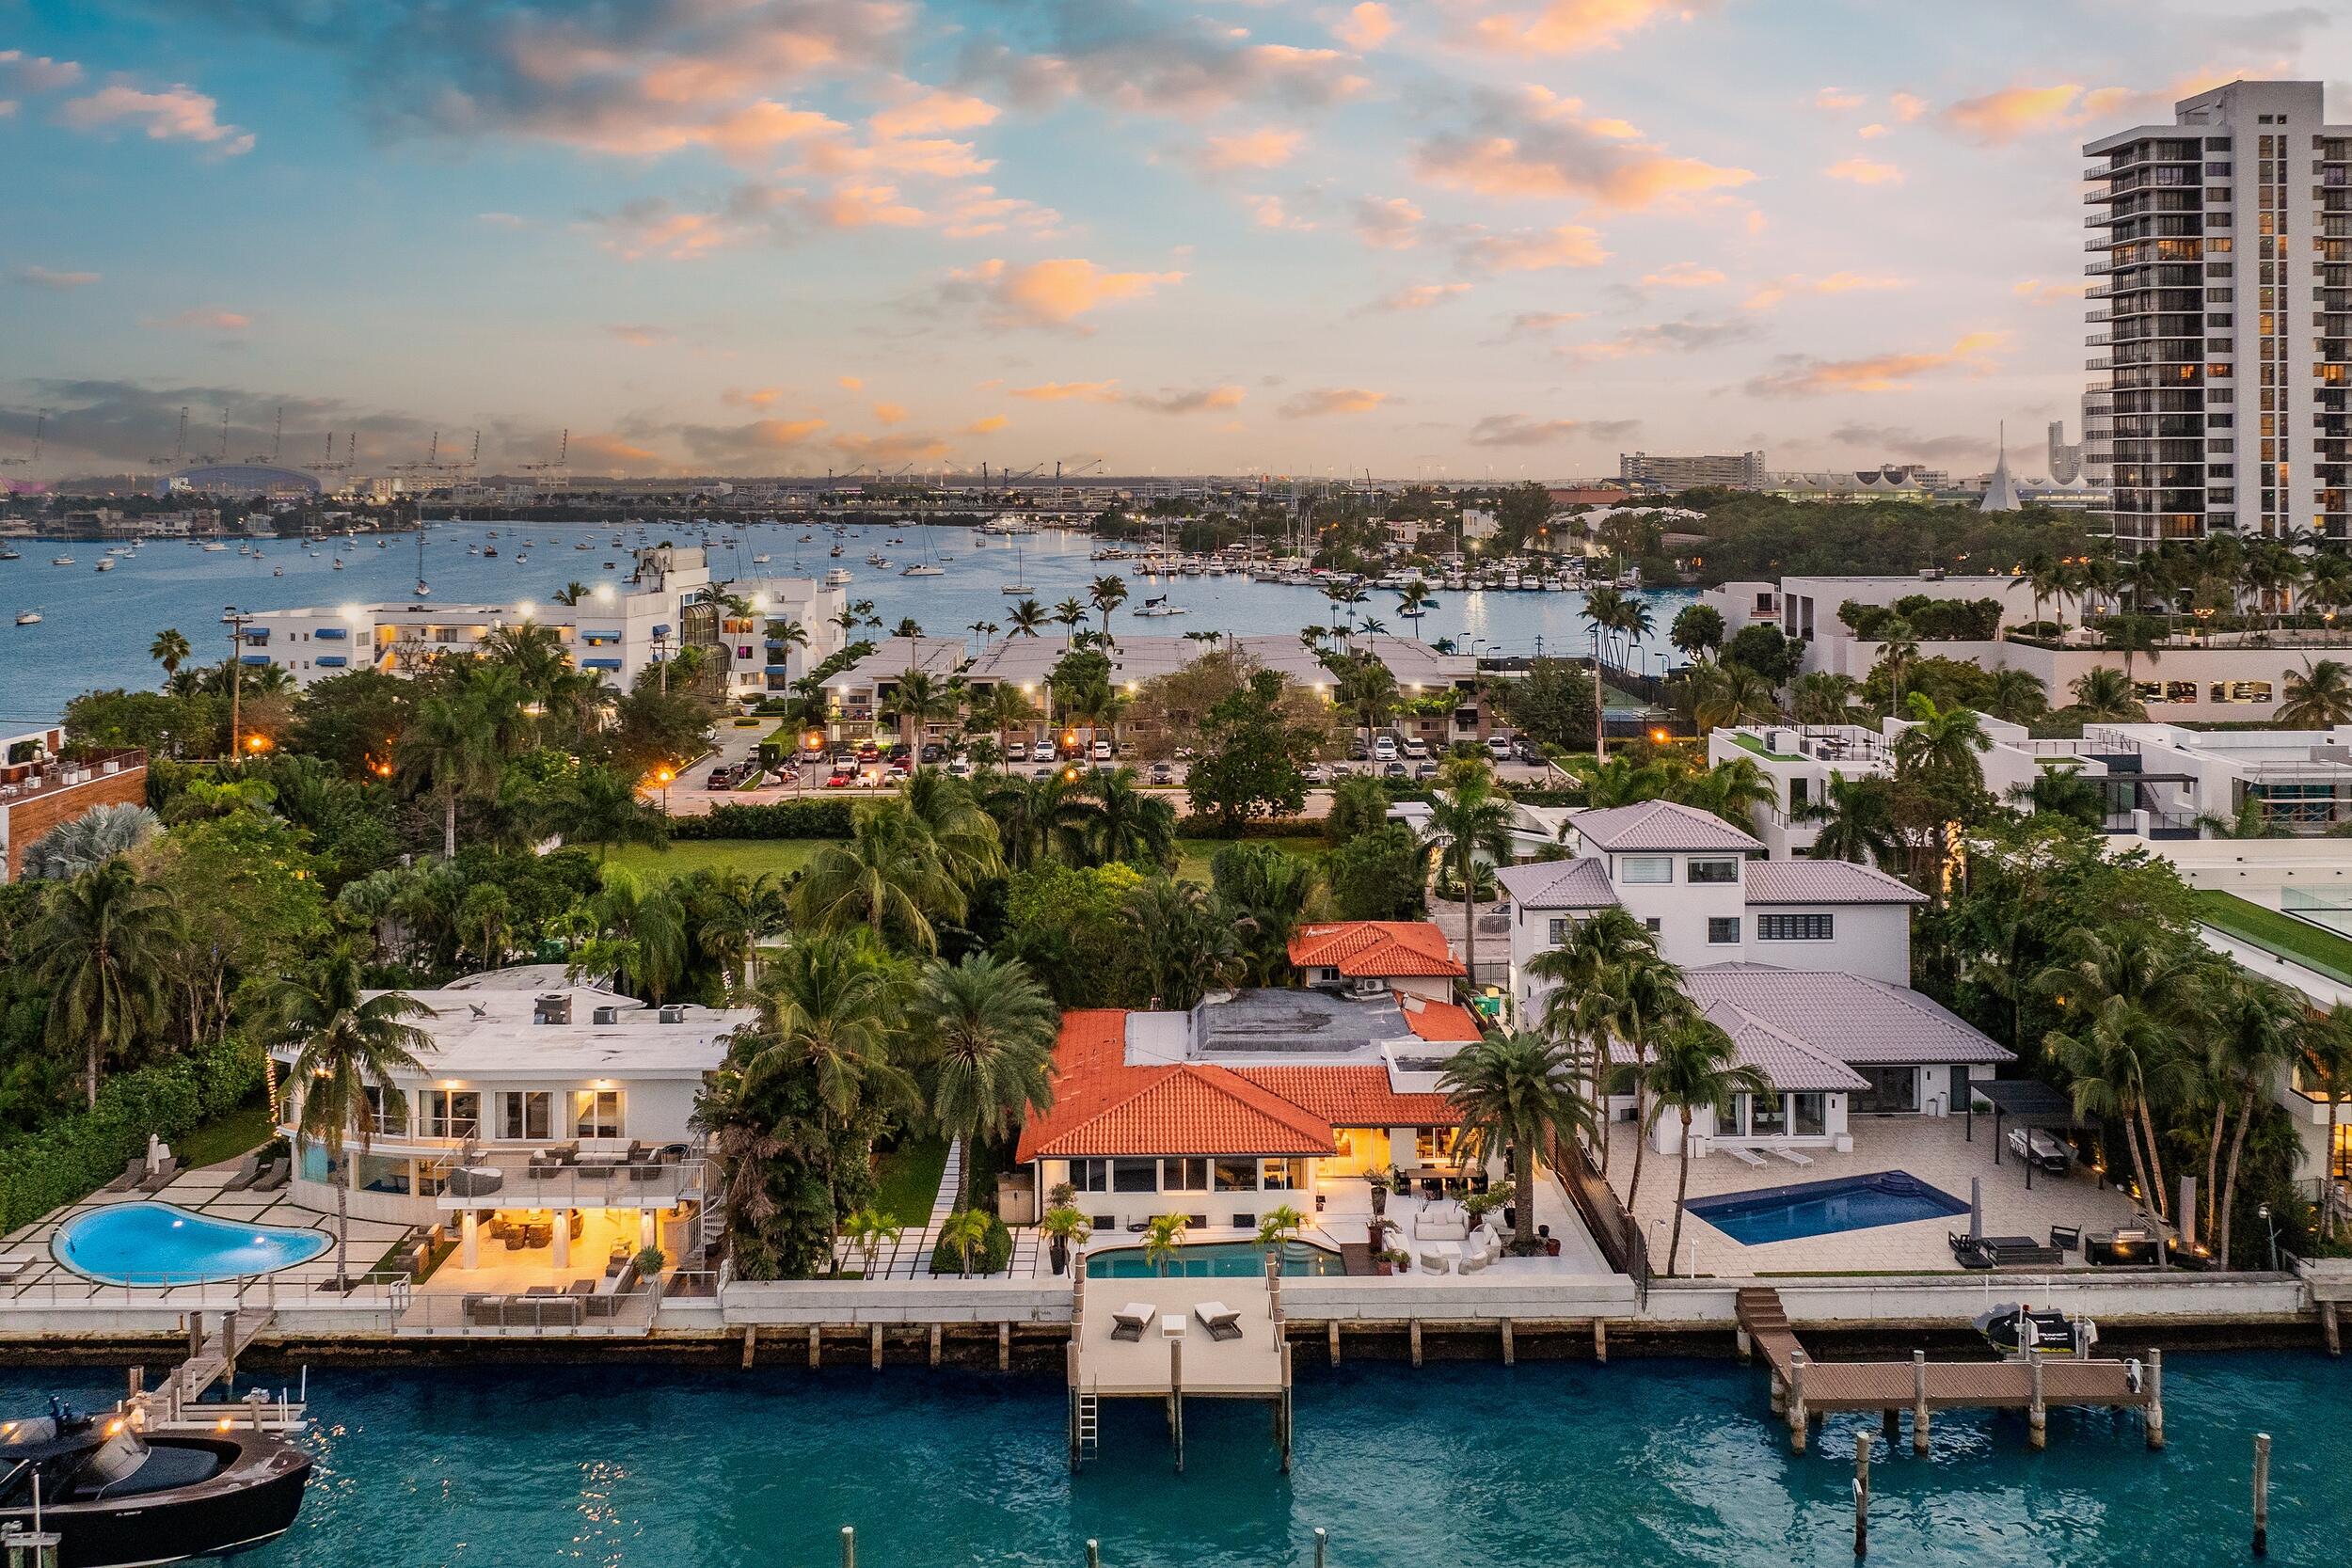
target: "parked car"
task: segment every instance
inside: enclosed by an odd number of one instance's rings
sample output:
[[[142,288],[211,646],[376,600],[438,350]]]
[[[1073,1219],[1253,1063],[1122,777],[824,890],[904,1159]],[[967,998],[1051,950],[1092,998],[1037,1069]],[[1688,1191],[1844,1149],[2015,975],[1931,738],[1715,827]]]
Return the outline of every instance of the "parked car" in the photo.
[[[1162,761],[1152,764],[1150,770],[1150,782],[1156,785],[1171,785],[1174,781],[1174,770],[1170,762]]]
[[[910,743],[900,742],[892,745],[887,752],[888,759],[894,762],[911,761],[914,753],[914,748]]]
[[[1091,750],[1092,759],[1098,762],[1107,762],[1115,757],[1115,748],[1112,742],[1106,739],[1096,739]]]
[[[1005,759],[1009,762],[1026,762],[1029,756],[1029,748],[1026,742],[1012,739],[1006,747]]]
[[[737,781],[735,771],[731,765],[723,764],[713,768],[707,776],[705,785],[707,789],[715,791],[732,788]]]
[[[1521,762],[1532,764],[1541,764],[1545,759],[1541,748],[1525,736],[1515,738],[1512,747],[1513,754]]]
[[[958,754],[947,763],[947,771],[951,777],[967,778],[973,774],[975,767],[967,755]]]
[[[1429,749],[1426,742],[1421,736],[1410,736],[1404,742],[1403,751],[1406,758],[1417,761],[1426,759],[1429,754]]]
[[[852,786],[857,781],[857,776],[853,769],[836,767],[831,772],[826,782],[826,788],[844,788]]]
[[[1057,765],[1050,764],[1035,768],[1033,778],[1041,782],[1054,778],[1059,770]]]
[[[1486,749],[1492,761],[1502,763],[1511,761],[1514,754],[1512,741],[1507,737],[1499,735],[1489,737],[1486,743]]]
[[[937,764],[945,760],[946,754],[945,747],[938,743],[927,743],[920,748],[920,761],[925,764]]]
[[[1371,759],[1370,749],[1362,739],[1359,738],[1351,742],[1349,752],[1349,761],[1363,762]]]
[[[912,766],[907,760],[894,758],[887,764],[883,776],[885,782],[894,784],[904,781],[911,775]]]
[[[1422,761],[1414,767],[1412,775],[1416,780],[1425,782],[1436,778],[1438,770],[1436,762]]]
[[[1375,738],[1373,748],[1374,759],[1383,763],[1391,762],[1398,757],[1398,747],[1395,738],[1391,735],[1383,734]]]
[[[881,752],[877,743],[869,739],[861,743],[857,749],[857,760],[863,763],[870,763],[880,760]]]
[[[856,751],[846,746],[835,751],[832,758],[833,767],[837,770],[854,768],[858,759]]]
[[[1390,761],[1383,765],[1381,770],[1383,776],[1394,779],[1404,779],[1409,777],[1408,770],[1402,761]]]

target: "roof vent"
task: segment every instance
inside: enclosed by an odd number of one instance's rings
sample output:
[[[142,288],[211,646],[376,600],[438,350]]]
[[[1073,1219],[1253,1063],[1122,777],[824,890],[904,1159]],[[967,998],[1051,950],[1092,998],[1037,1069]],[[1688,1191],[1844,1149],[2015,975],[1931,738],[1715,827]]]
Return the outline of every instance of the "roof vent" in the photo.
[[[533,1023],[538,1024],[569,1024],[572,1020],[572,999],[568,993],[550,993],[535,997],[533,1007]]]
[[[594,1008],[592,1014],[592,1023],[598,1026],[609,1026],[618,1024],[619,1009],[616,1006],[600,1006]]]
[[[665,1024],[682,1023],[685,1020],[685,1010],[683,1006],[671,1006],[659,1008],[659,1022]]]

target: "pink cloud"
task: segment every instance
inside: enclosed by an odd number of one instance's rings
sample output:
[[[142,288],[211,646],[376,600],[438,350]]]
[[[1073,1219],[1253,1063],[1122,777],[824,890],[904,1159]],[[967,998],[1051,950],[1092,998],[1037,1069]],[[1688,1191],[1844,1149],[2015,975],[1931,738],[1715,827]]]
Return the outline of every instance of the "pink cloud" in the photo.
[[[1001,113],[996,106],[977,97],[946,89],[932,89],[870,116],[869,123],[877,135],[885,138],[900,138],[975,129],[993,122]]]
[[[1468,129],[1433,135],[1413,150],[1415,171],[1436,183],[1491,197],[1534,199],[1576,199],[1612,210],[1640,210],[1676,198],[1744,185],[1756,178],[1751,171],[1669,153],[1622,119],[1588,115],[1582,103],[1531,86],[1516,95],[1486,94]]]
[[[783,397],[782,389],[773,387],[745,389],[730,388],[723,391],[721,401],[728,405],[765,409],[773,405]]]
[[[79,63],[26,55],[18,49],[0,50],[0,81],[16,89],[33,92],[50,91],[76,85],[85,72]]]
[[[1334,34],[1351,48],[1360,52],[1375,49],[1394,32],[1397,25],[1388,6],[1367,1],[1353,7],[1333,28]]]
[[[178,330],[206,330],[235,333],[246,330],[253,325],[253,318],[247,314],[215,307],[190,309],[167,319],[146,321],[144,325]]]
[[[1260,170],[1279,166],[1293,159],[1304,139],[1304,133],[1295,129],[1268,127],[1242,133],[1210,137],[1193,158],[1200,167],[1212,173],[1244,169]]]
[[[1747,310],[1765,310],[1796,294],[1836,295],[1852,293],[1902,290],[1914,286],[1911,279],[1892,276],[1857,274],[1847,270],[1816,277],[1800,275],[1787,276],[1756,285],[1743,303]]]
[[[1831,166],[1822,171],[1829,178],[1867,185],[1902,183],[1906,177],[1900,168],[1892,164],[1857,157],[1851,157]]]
[[[1391,394],[1354,388],[1328,388],[1311,389],[1295,395],[1281,405],[1278,412],[1285,419],[1315,418],[1335,415],[1355,415],[1373,411],[1392,401]]]
[[[217,100],[182,85],[151,92],[118,82],[83,97],[69,100],[59,113],[60,121],[72,129],[89,131],[128,123],[142,129],[149,139],[194,141],[211,146],[222,156],[238,156],[252,150],[256,137],[238,127],[219,121]]]
[[[1410,284],[1376,300],[1370,309],[1382,311],[1417,311],[1428,309],[1469,292],[1471,286],[1462,282]]]
[[[609,335],[630,346],[646,348],[662,346],[675,341],[675,334],[664,328],[642,324],[619,324],[607,325],[606,330]]]
[[[1677,288],[1701,288],[1719,285],[1726,281],[1726,276],[1720,270],[1691,261],[1677,261],[1643,277],[1640,282],[1646,287]]]
[[[886,402],[876,402],[871,408],[871,414],[876,422],[884,425],[893,425],[903,422],[908,417],[908,410],[901,404]]]
[[[1948,350],[1883,354],[1845,360],[1826,360],[1804,355],[1783,356],[1773,370],[1748,382],[1745,388],[1755,396],[1799,397],[1841,393],[1883,393],[1905,390],[1920,377],[1956,368],[1984,373],[1993,368],[1987,356],[2007,344],[2011,335],[2004,331],[1979,331],[1962,337]]]
[[[1548,0],[1534,8],[1516,8],[1482,17],[1471,27],[1472,39],[1487,47],[1516,53],[1565,54],[1621,47],[1626,38],[1664,18],[1690,19],[1708,0]]]
[[[1818,91],[1813,100],[1814,106],[1835,112],[1849,110],[1861,106],[1867,100],[1861,95],[1838,87],[1823,87]]]
[[[1049,382],[1028,387],[1009,389],[1009,396],[1034,402],[1058,402],[1074,401],[1117,402],[1120,396],[1117,379],[1081,382]]]
[[[994,325],[1073,327],[1081,317],[1109,304],[1147,297],[1162,288],[1180,285],[1187,276],[1182,272],[1108,271],[1085,258],[1055,258],[1017,266],[996,258],[951,273],[944,291],[951,297],[977,298],[984,303]]]
[[[1405,198],[1365,198],[1355,203],[1354,229],[1362,243],[1373,249],[1398,250],[1414,247],[1420,241],[1423,211]]]
[[[1517,272],[1599,266],[1611,258],[1597,231],[1583,225],[1563,224],[1548,230],[1476,236],[1462,245],[1463,264],[1489,271]]]

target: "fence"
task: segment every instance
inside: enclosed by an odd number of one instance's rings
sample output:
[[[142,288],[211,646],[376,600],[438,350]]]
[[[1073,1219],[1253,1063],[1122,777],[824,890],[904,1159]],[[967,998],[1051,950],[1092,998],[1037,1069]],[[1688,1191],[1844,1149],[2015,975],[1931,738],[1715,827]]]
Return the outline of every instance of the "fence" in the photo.
[[[1555,1136],[1547,1154],[1548,1162],[1612,1268],[1632,1279],[1637,1301],[1645,1307],[1651,1279],[1651,1267],[1644,1236],[1590,1158],[1590,1153],[1580,1141],[1563,1145]]]

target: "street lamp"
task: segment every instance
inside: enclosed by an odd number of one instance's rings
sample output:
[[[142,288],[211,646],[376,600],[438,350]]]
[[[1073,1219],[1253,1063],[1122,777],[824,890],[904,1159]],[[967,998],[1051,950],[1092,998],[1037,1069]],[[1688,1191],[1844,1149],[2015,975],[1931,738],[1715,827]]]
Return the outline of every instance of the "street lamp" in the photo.
[[[661,808],[666,816],[669,813],[669,787],[675,778],[675,769],[663,764],[653,770],[652,777],[655,783],[661,787]]]
[[[2272,1220],[2271,1207],[2266,1203],[2258,1206],[2258,1215],[2265,1223],[2267,1238],[2270,1271],[2275,1273],[2279,1272],[2278,1230]],[[2222,1267],[2228,1267],[2226,1259],[2222,1260]]]

